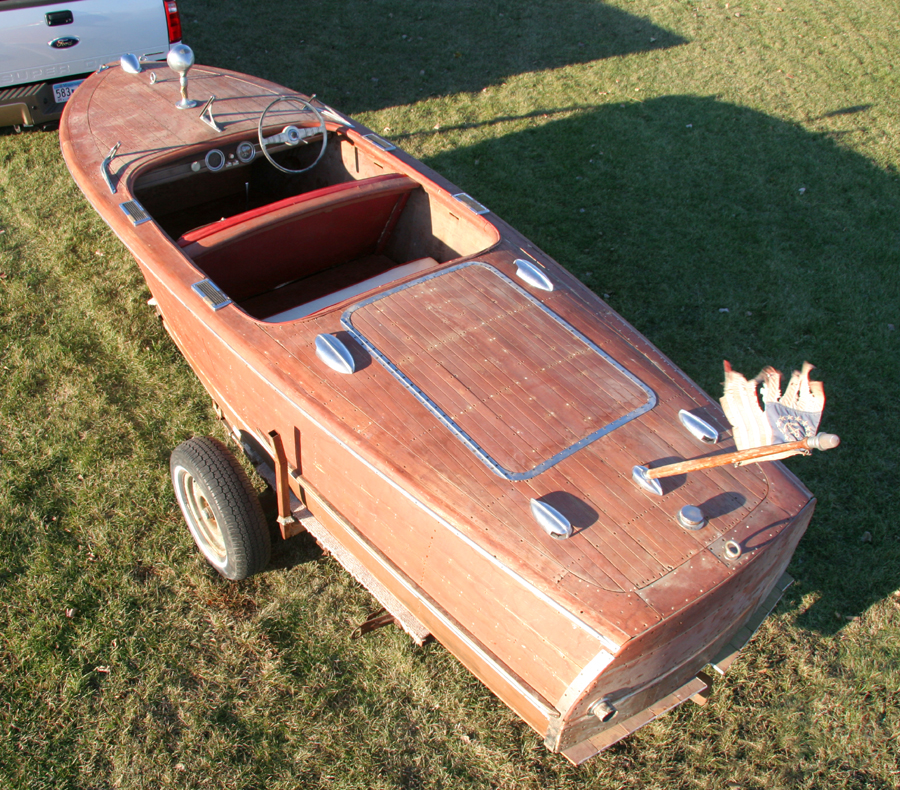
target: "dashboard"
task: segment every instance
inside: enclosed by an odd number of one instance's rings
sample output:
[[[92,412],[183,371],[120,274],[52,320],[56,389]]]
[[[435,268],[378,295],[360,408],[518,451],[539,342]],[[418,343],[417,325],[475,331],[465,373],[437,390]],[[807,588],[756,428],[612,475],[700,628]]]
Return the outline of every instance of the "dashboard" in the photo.
[[[136,185],[138,189],[145,189],[180,180],[193,175],[218,173],[248,166],[264,155],[257,139],[245,139],[234,141],[223,141],[215,146],[189,154],[156,166],[138,176]],[[283,143],[267,144],[267,149],[271,154],[297,148]]]

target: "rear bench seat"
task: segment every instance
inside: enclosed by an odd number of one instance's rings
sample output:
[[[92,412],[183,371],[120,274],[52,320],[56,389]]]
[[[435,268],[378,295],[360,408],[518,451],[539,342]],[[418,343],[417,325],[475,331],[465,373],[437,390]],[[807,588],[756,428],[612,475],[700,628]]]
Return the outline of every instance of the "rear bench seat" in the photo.
[[[399,174],[387,174],[363,180],[341,183],[295,196],[188,231],[177,242],[184,252],[221,290],[238,303],[330,268],[371,256],[380,256],[412,191],[419,186],[414,180]]]

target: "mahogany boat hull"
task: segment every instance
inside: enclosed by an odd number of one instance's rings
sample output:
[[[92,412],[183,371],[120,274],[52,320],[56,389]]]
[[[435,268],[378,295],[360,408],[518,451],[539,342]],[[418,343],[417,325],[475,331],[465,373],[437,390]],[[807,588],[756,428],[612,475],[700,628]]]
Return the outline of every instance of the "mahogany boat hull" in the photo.
[[[216,95],[221,133],[200,121],[197,113],[174,110],[178,86],[164,65],[155,84],[113,66],[86,81],[68,104],[59,130],[66,162],[81,190],[137,259],[167,330],[210,394],[235,439],[271,468],[276,486],[288,486],[298,520],[379,598],[417,640],[431,633],[558,752],[577,764],[706,686],[697,674],[710,663],[724,668],[783,590],[785,570],[813,512],[812,495],[780,464],[708,470],[669,482],[660,498],[641,490],[630,478],[633,465],[695,456],[707,450],[680,425],[678,412],[685,409],[719,428],[723,451],[734,447],[719,407],[643,337],[540,249],[433,171],[356,123],[319,104],[327,131],[327,154],[299,181],[275,178],[258,150],[244,162],[261,111],[285,88],[226,70],[195,67],[194,96]],[[344,349],[348,371],[325,365],[316,345],[323,336]],[[701,506],[707,523],[697,531],[682,528],[676,516],[684,505]],[[570,535],[547,533],[535,512],[561,517]],[[221,150],[223,167],[213,170],[206,153]]]

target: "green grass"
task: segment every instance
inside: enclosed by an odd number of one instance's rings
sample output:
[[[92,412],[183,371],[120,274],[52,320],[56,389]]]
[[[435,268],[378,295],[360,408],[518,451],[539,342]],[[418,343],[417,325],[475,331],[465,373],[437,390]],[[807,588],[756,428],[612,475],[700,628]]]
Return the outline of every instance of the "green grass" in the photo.
[[[787,371],[810,359],[829,395],[822,429],[842,435],[841,449],[789,464],[819,498],[819,508],[789,570],[798,581],[703,708],[683,706],[577,770],[545,751],[539,739],[436,643],[419,649],[391,628],[356,642],[348,633],[376,604],[336,565],[302,535],[277,547],[270,571],[240,584],[225,583],[200,559],[177,510],[166,475],[169,450],[192,434],[222,435],[205,394],[145,303],[149,293],[128,254],[88,206],[64,169],[56,132],[0,135],[0,786],[13,788],[767,788],[893,788],[900,785],[900,534],[896,518],[900,436],[896,402],[900,384],[900,140],[897,6],[868,0],[760,0],[756,3],[552,0],[505,2],[352,0],[295,4],[181,0],[186,39],[202,62],[248,71],[321,96],[419,156],[519,228],[596,290],[716,398],[724,359],[749,376],[768,363]]]

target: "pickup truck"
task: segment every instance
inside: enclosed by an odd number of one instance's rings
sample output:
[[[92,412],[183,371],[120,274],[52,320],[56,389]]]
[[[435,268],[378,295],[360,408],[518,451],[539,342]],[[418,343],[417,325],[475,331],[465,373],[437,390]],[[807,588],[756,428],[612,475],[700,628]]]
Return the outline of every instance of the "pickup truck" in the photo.
[[[49,125],[59,119],[66,102],[83,79],[103,65],[119,59],[122,54],[131,53],[143,60],[164,60],[171,46],[181,41],[181,22],[176,0],[32,0],[0,0],[0,127],[13,126],[17,128]]]

